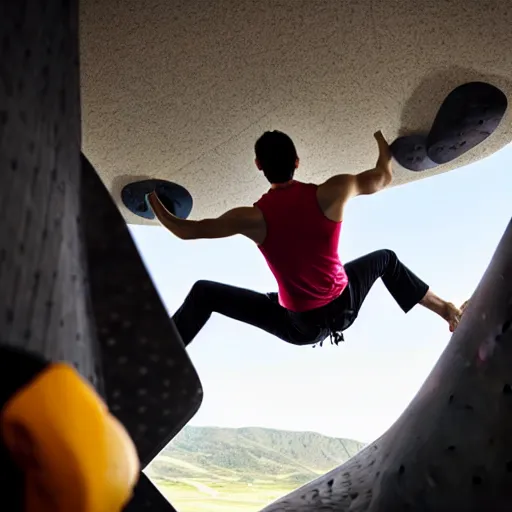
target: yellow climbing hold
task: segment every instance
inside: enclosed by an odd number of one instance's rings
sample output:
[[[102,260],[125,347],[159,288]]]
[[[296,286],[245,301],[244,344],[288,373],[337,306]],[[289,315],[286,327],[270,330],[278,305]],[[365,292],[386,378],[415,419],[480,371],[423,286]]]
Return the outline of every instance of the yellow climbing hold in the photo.
[[[109,412],[105,404],[90,384],[68,365],[59,363],[49,366],[8,401],[1,413],[1,429],[4,442],[13,459],[25,473],[25,512],[120,512],[132,496],[134,486],[138,478],[140,467],[135,447],[126,430]]]

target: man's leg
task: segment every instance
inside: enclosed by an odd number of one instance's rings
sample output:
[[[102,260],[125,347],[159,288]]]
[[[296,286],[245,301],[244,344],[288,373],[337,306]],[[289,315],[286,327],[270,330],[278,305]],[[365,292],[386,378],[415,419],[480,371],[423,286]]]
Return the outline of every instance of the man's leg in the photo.
[[[346,264],[345,268],[348,275],[352,293],[352,306],[355,311],[359,310],[369,291],[377,279],[381,278],[384,284],[397,303],[405,313],[411,310],[415,305],[420,304],[436,313],[448,322],[451,330],[455,329],[460,319],[461,311],[452,304],[443,300],[434,294],[425,283],[401,262],[393,251],[384,249],[371,253]]]
[[[295,317],[265,294],[216,282],[202,280],[195,283],[183,304],[174,315],[173,319],[185,345],[189,344],[203,327],[214,312],[218,313],[238,321],[252,325],[291,343],[298,344],[305,344],[314,342],[321,333],[321,328],[313,325],[299,324]]]

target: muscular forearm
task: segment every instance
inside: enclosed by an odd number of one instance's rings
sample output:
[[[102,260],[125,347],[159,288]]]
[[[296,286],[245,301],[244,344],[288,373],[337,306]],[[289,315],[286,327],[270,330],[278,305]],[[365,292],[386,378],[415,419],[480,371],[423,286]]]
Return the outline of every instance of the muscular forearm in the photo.
[[[375,174],[374,180],[376,191],[382,190],[391,184],[393,177],[392,170],[390,166],[382,165],[379,161],[373,171]]]
[[[170,231],[176,236],[181,239],[185,240],[195,238],[193,235],[193,221],[184,221],[181,219],[159,216],[158,218],[163,226]]]
[[[374,171],[376,174],[375,178],[377,187],[380,189],[387,187],[392,181],[393,177],[392,160],[391,150],[387,142],[384,138],[381,132],[377,132],[375,136],[378,146],[379,154]]]
[[[357,175],[353,178],[354,186],[352,195],[365,195],[377,193],[387,187],[391,182],[393,178],[391,156],[391,152],[389,147],[381,132],[376,132],[375,137],[378,144],[379,154],[376,164],[374,168],[363,172]]]
[[[195,238],[195,225],[198,224],[194,221],[181,219],[173,215],[165,209],[158,200],[149,200],[155,215],[162,225],[180,239],[188,239]]]

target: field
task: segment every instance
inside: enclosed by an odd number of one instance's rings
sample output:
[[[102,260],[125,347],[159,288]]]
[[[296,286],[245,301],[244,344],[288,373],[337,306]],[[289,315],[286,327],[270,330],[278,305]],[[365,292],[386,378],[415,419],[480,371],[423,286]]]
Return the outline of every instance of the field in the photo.
[[[171,482],[153,480],[159,489],[172,503],[178,512],[258,512],[265,506],[293,490],[297,486],[266,483],[245,484],[237,482],[227,482],[223,483],[194,480],[195,481]]]
[[[310,432],[292,432],[250,427],[237,429],[186,426],[144,471],[147,475],[179,512],[258,512],[267,505],[346,461],[362,448],[363,444],[353,440],[333,438]]]

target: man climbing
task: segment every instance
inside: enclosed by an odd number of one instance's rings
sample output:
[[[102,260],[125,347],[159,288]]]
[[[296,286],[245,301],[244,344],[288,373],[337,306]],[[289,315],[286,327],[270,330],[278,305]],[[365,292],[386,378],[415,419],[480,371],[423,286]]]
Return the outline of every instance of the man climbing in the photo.
[[[418,303],[447,320],[451,332],[457,327],[462,313],[457,307],[435,295],[426,284],[406,267],[390,249],[379,250],[343,265],[337,252],[345,205],[354,196],[373,194],[387,187],[392,182],[392,159],[389,145],[380,131],[375,134],[379,153],[375,168],[356,174],[338,174],[319,185],[301,182],[294,179],[299,160],[293,141],[285,133],[274,131],[264,133],[255,143],[256,165],[270,183],[270,190],[252,206],[235,208],[217,218],[196,221],[179,219],[167,211],[155,193],[148,195],[147,200],[161,224],[181,239],[212,239],[242,234],[257,244],[278,284],[278,293],[265,294],[224,284],[204,280],[196,282],[173,318],[186,346],[192,341],[214,312],[254,326],[295,345],[316,345],[329,337],[336,344],[343,339],[343,333],[355,320],[366,296],[379,277],[405,314]]]

